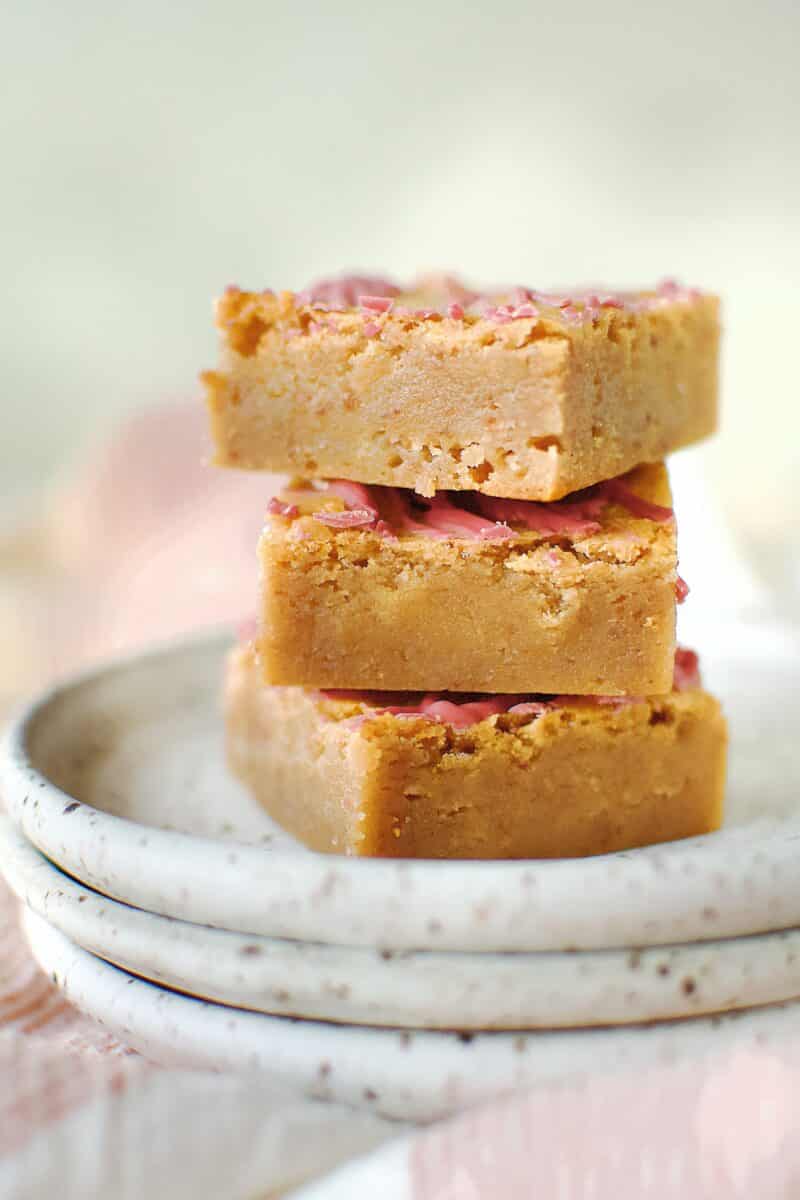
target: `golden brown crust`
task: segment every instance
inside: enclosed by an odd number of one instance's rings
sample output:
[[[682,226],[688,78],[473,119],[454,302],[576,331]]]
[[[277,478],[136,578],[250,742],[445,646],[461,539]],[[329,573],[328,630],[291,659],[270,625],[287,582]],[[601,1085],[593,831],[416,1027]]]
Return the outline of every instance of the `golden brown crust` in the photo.
[[[675,642],[675,592],[677,560],[674,522],[660,523],[633,515],[616,503],[599,515],[600,530],[589,534],[549,536],[519,528],[509,540],[434,539],[415,533],[389,539],[370,529],[329,529],[310,515],[317,509],[345,507],[337,497],[302,487],[283,494],[299,515],[269,518],[260,544],[261,586],[258,647],[265,682],[328,688],[653,695],[671,690]],[[640,467],[625,479],[632,492],[652,502],[669,507],[671,499],[664,466]]]

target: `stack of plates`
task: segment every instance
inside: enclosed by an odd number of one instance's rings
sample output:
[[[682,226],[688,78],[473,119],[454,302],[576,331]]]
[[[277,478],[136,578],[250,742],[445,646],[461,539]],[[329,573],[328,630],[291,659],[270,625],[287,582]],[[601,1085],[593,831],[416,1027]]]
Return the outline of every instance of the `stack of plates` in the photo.
[[[512,1088],[599,1068],[696,1056],[730,1042],[780,1042],[800,1031],[800,915],[800,762],[795,711],[797,656],[731,655],[706,663],[707,682],[725,698],[733,739],[727,825],[718,835],[599,858],[542,862],[417,862],[342,859],[311,854],[281,833],[225,772],[218,698],[224,642],[206,640],[109,667],[58,690],[32,706],[11,729],[3,757],[2,793],[10,819],[0,828],[0,864],[11,886],[27,903],[26,928],[35,955],[73,1001],[129,1043],[158,1061],[226,1069],[263,1070],[308,1094],[365,1105],[391,1116],[428,1120]]]

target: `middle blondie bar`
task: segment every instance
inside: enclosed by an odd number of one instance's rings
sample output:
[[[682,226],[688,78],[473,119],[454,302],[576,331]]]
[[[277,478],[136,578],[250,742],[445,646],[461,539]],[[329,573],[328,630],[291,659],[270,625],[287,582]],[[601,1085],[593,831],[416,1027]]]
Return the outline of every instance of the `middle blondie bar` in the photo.
[[[639,467],[625,475],[553,503],[499,499],[474,493],[441,493],[427,500],[408,490],[335,481],[322,488],[296,481],[272,502],[260,544],[261,594],[257,644],[264,681],[273,684],[334,688],[506,693],[521,692],[620,695],[665,694],[671,689],[675,646],[675,605],[685,589],[677,574],[676,532],[666,468],[660,464]]]

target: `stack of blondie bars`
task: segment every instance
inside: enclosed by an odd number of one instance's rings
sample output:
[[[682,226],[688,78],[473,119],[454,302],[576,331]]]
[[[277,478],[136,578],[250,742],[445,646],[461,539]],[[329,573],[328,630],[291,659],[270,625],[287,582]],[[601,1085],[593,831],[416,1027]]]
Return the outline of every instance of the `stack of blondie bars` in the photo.
[[[228,290],[217,307],[223,354],[219,370],[204,374],[218,464],[283,472],[292,478],[271,500],[260,545],[261,589],[257,623],[229,658],[225,708],[230,763],[277,821],[313,849],[359,855],[448,858],[559,857],[597,854],[708,832],[721,823],[727,731],[717,701],[701,687],[696,654],[675,646],[676,607],[688,591],[677,571],[676,529],[664,456],[713,432],[717,414],[718,304],[715,297],[668,282],[649,292],[545,294],[521,287],[483,296],[445,276],[404,289],[381,278],[353,277],[319,283],[304,293]]]

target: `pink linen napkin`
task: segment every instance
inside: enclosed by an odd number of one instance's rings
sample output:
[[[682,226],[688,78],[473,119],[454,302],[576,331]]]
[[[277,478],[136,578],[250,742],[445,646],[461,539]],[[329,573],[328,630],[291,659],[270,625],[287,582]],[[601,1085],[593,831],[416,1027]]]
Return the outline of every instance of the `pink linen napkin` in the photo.
[[[71,475],[54,486],[48,499],[38,573],[28,569],[26,603],[18,603],[13,627],[0,634],[0,645],[21,638],[28,654],[27,675],[39,684],[105,657],[215,625],[235,622],[253,613],[256,582],[255,547],[267,503],[275,488],[274,475],[212,469],[203,410],[199,404],[183,404],[144,412],[129,422],[109,445],[100,446]]]
[[[593,1074],[587,1063],[587,1077],[539,1087],[524,1094],[507,1097],[427,1129],[342,1168],[297,1194],[297,1200],[348,1200],[352,1197],[379,1195],[385,1200],[626,1200],[791,1200],[800,1194],[800,1145],[796,1136],[800,1103],[800,1037],[789,1054],[780,1056],[766,1047],[712,1054],[702,1063],[667,1064],[645,1070]]]

